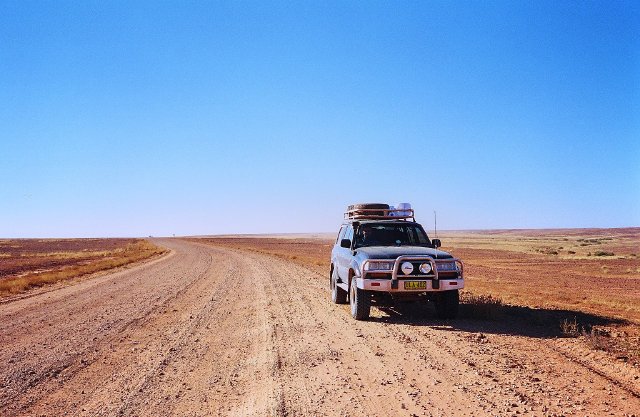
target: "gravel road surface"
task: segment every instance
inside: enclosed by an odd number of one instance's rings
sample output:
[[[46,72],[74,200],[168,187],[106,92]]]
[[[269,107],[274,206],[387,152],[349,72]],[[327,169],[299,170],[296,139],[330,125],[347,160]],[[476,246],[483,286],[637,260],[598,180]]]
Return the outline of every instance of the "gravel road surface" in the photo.
[[[402,312],[374,309],[371,322],[356,322],[350,317],[347,306],[330,304],[327,278],[286,260],[261,254],[168,239],[155,241],[171,249],[169,256],[136,267],[25,298],[0,303],[0,416],[135,416],[396,415],[473,416],[494,415],[640,415],[640,381],[637,369],[626,363],[613,360],[601,352],[583,348],[573,339],[545,338],[519,324],[470,320],[438,321],[429,306]]]

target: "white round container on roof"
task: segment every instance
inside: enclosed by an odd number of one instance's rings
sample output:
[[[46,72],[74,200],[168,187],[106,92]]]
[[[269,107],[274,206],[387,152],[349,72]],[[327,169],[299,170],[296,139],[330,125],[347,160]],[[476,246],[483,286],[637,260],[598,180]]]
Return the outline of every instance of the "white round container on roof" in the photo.
[[[410,203],[398,203],[396,207],[397,211],[395,212],[397,216],[410,216],[411,214],[411,208],[412,208]]]

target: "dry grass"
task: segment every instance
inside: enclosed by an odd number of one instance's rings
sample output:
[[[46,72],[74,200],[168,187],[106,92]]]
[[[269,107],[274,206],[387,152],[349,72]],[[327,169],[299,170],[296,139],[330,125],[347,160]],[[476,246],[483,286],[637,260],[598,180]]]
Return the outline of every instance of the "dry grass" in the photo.
[[[580,326],[578,323],[576,318],[570,319],[566,318],[561,321],[560,325],[560,329],[562,333],[565,337],[578,337],[580,334]]]
[[[492,295],[482,294],[477,295],[465,290],[461,295],[462,313],[463,317],[472,319],[491,320],[498,318],[500,311],[504,304],[500,298]]]
[[[479,294],[489,294],[499,297],[509,304],[546,308],[573,310],[628,320],[640,323],[640,259],[635,255],[640,244],[640,228],[600,229],[462,232],[441,233],[444,248],[465,261],[467,281],[467,288]]]
[[[165,250],[146,240],[132,239],[114,239],[104,240],[105,244],[110,249],[105,249],[101,247],[96,250],[89,250],[87,246],[96,249],[96,245],[103,242],[94,239],[86,240],[87,247],[82,248],[83,239],[67,240],[35,241],[31,240],[2,241],[1,249],[12,248],[3,253],[7,259],[7,266],[0,275],[0,297],[20,293],[30,289],[74,278],[131,264],[165,252]],[[69,247],[75,250],[45,252],[41,251],[40,242],[51,247]],[[33,251],[36,246],[38,251]]]

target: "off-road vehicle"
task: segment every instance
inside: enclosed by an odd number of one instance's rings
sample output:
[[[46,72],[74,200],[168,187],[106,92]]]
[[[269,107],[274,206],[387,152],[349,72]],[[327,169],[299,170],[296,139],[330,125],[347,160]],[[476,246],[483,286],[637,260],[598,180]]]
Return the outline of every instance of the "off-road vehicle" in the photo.
[[[357,320],[369,319],[371,304],[384,305],[423,300],[434,301],[438,318],[455,318],[458,312],[459,290],[464,287],[463,262],[446,252],[437,249],[442,245],[439,239],[430,239],[420,224],[416,222],[413,210],[409,204],[403,203],[396,208],[383,204],[351,204],[343,215],[345,220],[341,227],[331,254],[330,275],[331,298],[334,303],[341,304],[349,302],[352,316]]]

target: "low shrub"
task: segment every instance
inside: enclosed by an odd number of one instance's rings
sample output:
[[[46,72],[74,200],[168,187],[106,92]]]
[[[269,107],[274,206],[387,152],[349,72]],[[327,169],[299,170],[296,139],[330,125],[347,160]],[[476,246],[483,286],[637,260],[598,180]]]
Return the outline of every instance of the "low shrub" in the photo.
[[[470,293],[463,293],[461,297],[462,307],[462,312],[465,317],[473,319],[492,319],[496,318],[503,305],[503,301],[499,298],[491,295],[477,295]]]
[[[560,324],[560,329],[563,336],[568,337],[578,337],[580,334],[580,327],[576,319],[570,320],[565,318]]]

